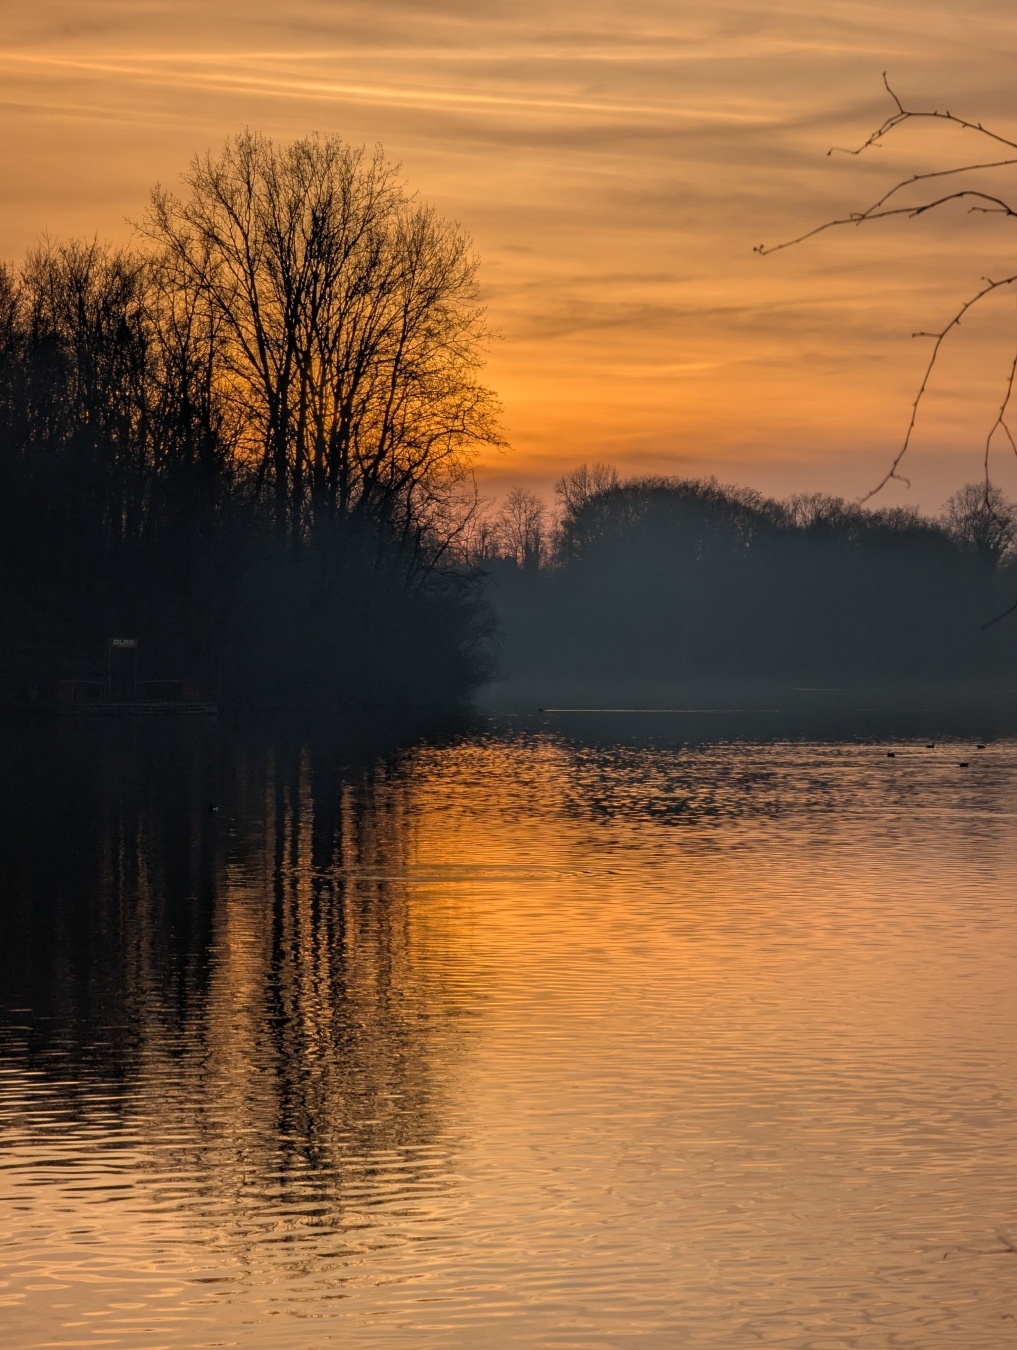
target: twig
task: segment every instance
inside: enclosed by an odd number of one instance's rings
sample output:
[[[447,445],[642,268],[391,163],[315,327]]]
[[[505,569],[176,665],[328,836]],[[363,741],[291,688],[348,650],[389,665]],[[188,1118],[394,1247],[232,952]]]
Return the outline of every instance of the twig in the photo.
[[[884,220],[902,216],[913,219],[952,202],[971,197],[987,202],[990,206],[971,206],[968,213],[1000,214],[1017,218],[1017,211],[1001,197],[975,189],[960,189],[943,196],[914,206],[889,208],[885,210],[877,210],[875,206],[867,210],[825,222],[796,237],[771,246],[757,245],[752,251],[762,256],[768,256],[799,244],[828,230],[846,225],[859,225],[878,220]],[[917,177],[897,185],[897,189],[919,179]],[[890,196],[896,188],[887,193],[883,201]]]
[[[984,631],[993,626],[1017,611],[1017,601],[1007,608],[985,622],[981,626],[981,631]]]
[[[969,213],[998,214],[1017,219],[1017,210],[1002,196],[985,190],[961,187],[910,206],[887,205],[899,192],[918,183],[927,183],[973,172],[1017,167],[1017,156],[915,174],[898,181],[866,210],[831,220],[774,246],[758,245],[753,251],[764,256],[795,246],[830,229],[901,217],[911,220],[956,201],[970,200]],[[933,348],[914,399],[904,440],[887,473],[874,488],[859,499],[861,503],[867,502],[893,480],[911,485],[898,469],[910,445],[920,407],[945,340],[972,308],[990,295],[1017,282],[1017,273],[1000,280],[986,279],[982,288],[964,302],[940,331],[912,334],[933,339]],[[973,132],[1017,152],[1017,142],[987,129],[983,124],[959,117],[948,111],[907,109],[892,87],[884,70],[883,83],[896,109],[858,148],[832,147],[826,154],[844,153],[856,156],[880,144],[893,130],[912,120],[931,120],[948,123]],[[1005,419],[1017,374],[1017,357],[1015,353],[999,413],[988,434],[985,454],[986,496],[988,500],[988,457],[993,436],[1001,428],[1017,455],[1017,444]]]
[[[1004,396],[997,417],[986,437],[984,464],[986,492],[986,501],[988,505],[989,471],[989,458],[992,439],[996,431],[1001,429],[1007,437],[1011,447],[1017,456],[1017,445],[1005,419],[1006,413],[1013,393],[1015,378],[1017,374],[1017,351],[1015,351],[1006,383]]]
[[[916,423],[919,408],[927,388],[943,344],[950,332],[959,325],[966,314],[982,300],[992,293],[1017,281],[1017,273],[1001,280],[993,281],[987,278],[984,286],[961,306],[942,330],[931,333],[919,332],[912,335],[916,337],[930,337],[934,339],[933,349],[912,405],[911,414],[902,446],[893,460],[890,468],[878,484],[860,499],[861,503],[868,501],[892,480],[908,483],[907,479],[896,472],[909,447]]]
[[[1017,150],[1017,142],[989,130],[981,123],[958,117],[948,111],[932,110],[914,110],[906,109],[888,81],[887,72],[882,75],[884,86],[896,105],[898,111],[893,114],[857,148],[833,147],[826,152],[828,156],[839,153],[857,156],[869,148],[878,145],[893,129],[909,120],[929,119],[948,122],[965,130],[972,130],[999,144]]]

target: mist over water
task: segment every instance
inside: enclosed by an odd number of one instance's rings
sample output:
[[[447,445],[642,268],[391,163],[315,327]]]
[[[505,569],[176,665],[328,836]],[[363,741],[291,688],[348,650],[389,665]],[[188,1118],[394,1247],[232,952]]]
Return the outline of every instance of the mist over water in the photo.
[[[0,1318],[5,1346],[378,1346],[1000,1347],[1017,1319],[1017,1009],[1013,1003],[1017,750],[1007,709],[880,709],[878,725],[812,710],[806,720],[742,701],[663,713],[565,712],[481,722],[405,746],[203,727],[29,725],[5,729],[0,926]]]

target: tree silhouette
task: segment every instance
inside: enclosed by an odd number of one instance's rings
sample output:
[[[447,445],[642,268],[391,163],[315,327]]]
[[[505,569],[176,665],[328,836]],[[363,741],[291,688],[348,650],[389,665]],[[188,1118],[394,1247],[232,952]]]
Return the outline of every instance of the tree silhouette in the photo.
[[[308,137],[283,147],[249,131],[192,164],[184,198],[156,189],[139,248],[113,249],[96,241],[41,245],[19,267],[0,267],[0,577],[5,598],[0,626],[5,662],[0,697],[61,678],[89,679],[111,633],[138,637],[150,671],[200,682],[228,702],[335,704],[339,700],[455,702],[479,677],[487,620],[460,541],[478,502],[468,464],[478,445],[498,441],[495,398],[478,379],[486,330],[476,291],[476,262],[463,231],[406,194],[379,150],[371,157],[335,138]]]
[[[946,504],[943,515],[943,522],[949,533],[961,546],[983,559],[988,566],[995,567],[1010,554],[1017,539],[1017,509],[997,486],[983,481],[965,485],[952,495]]]
[[[476,290],[476,263],[462,230],[404,194],[393,166],[334,137],[307,137],[280,148],[265,136],[247,132],[230,139],[220,155],[195,158],[185,179],[189,194],[183,199],[157,187],[145,227],[204,305],[205,322],[221,335],[214,359],[217,374],[243,427],[244,446],[261,479],[271,482],[278,530],[298,537],[315,524],[371,520],[407,536],[437,520],[475,447],[497,441],[494,397],[477,379],[486,332]]]
[[[494,529],[500,555],[512,559],[525,572],[532,572],[546,562],[550,554],[551,536],[546,505],[534,492],[515,486],[510,491],[494,523]]]

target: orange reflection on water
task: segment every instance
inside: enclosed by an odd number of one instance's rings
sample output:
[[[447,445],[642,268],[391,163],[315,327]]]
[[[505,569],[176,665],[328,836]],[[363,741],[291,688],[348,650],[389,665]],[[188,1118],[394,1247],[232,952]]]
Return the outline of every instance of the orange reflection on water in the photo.
[[[90,913],[121,957],[107,968],[73,963],[12,991],[4,1041],[1,1267],[10,1344],[341,1346],[605,1345],[996,1346],[1017,1299],[1008,1235],[1015,1231],[1017,1018],[1010,995],[1017,948],[1012,871],[1017,746],[1000,742],[961,777],[955,753],[840,745],[594,746],[557,736],[515,734],[420,746],[359,771],[343,771],[326,746],[230,754],[218,819],[206,813],[207,748],[195,747],[184,792],[106,798]],[[26,848],[11,904],[41,903]],[[148,770],[135,746],[109,769],[114,782]]]

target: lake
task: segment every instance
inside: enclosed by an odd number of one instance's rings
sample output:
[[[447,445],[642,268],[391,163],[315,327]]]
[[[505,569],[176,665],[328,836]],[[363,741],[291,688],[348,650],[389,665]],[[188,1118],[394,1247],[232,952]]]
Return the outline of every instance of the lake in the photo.
[[[5,728],[0,916],[0,1339],[6,1350],[48,1347],[239,1347],[304,1350],[320,1347],[791,1347],[807,1350],[993,1349],[1017,1342],[1017,742],[996,724],[918,721],[825,736],[721,708],[708,712],[572,712],[480,720],[406,745],[203,726],[29,724]]]

